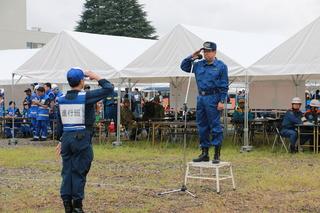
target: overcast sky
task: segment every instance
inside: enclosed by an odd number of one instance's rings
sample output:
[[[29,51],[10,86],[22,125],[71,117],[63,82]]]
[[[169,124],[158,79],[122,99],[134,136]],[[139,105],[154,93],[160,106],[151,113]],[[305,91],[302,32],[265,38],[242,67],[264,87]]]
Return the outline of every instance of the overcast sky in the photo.
[[[148,18],[156,28],[158,35],[162,35],[170,31],[176,24],[185,24],[227,30],[250,32],[273,34],[285,36],[290,36],[315,19],[320,16],[320,0],[218,0],[138,0],[144,7],[148,14]],[[85,0],[27,0],[27,6],[28,10],[27,17],[28,28],[35,27],[41,27],[42,31],[55,32],[59,32],[64,29],[73,30],[82,11]]]

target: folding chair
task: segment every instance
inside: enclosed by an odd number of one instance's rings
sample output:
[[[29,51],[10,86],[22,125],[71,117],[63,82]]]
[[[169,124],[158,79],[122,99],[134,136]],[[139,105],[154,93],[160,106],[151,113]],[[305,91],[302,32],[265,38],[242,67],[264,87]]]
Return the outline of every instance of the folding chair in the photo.
[[[274,124],[276,125],[275,128],[275,137],[272,147],[272,151],[273,151],[276,144],[277,142],[278,144],[280,139],[281,145],[281,150],[283,146],[286,151],[288,154],[288,149],[286,145],[285,140],[281,135],[278,126],[279,128],[279,123],[278,125]]]

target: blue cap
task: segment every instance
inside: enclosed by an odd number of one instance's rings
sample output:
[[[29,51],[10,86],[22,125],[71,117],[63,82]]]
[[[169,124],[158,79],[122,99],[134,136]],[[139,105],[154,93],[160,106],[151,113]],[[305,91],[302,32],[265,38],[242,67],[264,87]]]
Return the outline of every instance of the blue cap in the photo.
[[[216,51],[217,46],[216,45],[214,42],[206,41],[205,43],[204,41],[203,48],[201,49],[205,50],[209,50]]]
[[[85,76],[83,71],[81,69],[77,68],[71,68],[67,73],[67,79],[70,85],[71,84],[77,84],[82,80],[83,80]]]

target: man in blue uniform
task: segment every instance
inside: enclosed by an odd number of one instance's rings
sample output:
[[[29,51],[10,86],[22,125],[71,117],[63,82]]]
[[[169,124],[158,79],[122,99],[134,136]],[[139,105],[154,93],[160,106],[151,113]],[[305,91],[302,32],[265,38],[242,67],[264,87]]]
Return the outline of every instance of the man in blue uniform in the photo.
[[[23,137],[29,137],[31,135],[31,131],[30,124],[28,121],[28,120],[30,116],[30,112],[28,103],[24,103],[23,106],[24,107],[22,113],[22,117],[21,130],[23,134]]]
[[[114,91],[114,92],[110,94],[105,98],[103,102],[104,106],[104,118],[109,122],[114,121],[115,125],[117,122],[117,109],[118,97],[117,92]]]
[[[6,117],[8,120],[6,122],[5,130],[5,134],[6,138],[11,138],[13,133],[16,135],[16,133],[21,124],[17,123],[16,122],[13,126],[12,119],[13,118],[21,117],[20,111],[19,110],[16,106],[14,101],[10,101],[9,104],[9,106],[6,112]]]
[[[32,94],[32,92],[30,88],[29,88],[24,91],[26,94],[26,96],[23,102],[23,104],[28,104],[28,105],[30,109],[31,104]]]
[[[38,96],[36,94],[36,90],[39,86],[40,85],[36,85],[35,87],[34,85],[34,91],[31,96],[31,105],[29,111],[29,116],[31,124],[31,129],[33,136],[33,137],[32,141],[36,141],[39,139],[34,136],[36,136],[37,120],[38,106],[37,104],[39,100]]]
[[[72,89],[58,99],[59,111],[58,128],[59,132],[62,132],[61,142],[57,147],[57,152],[61,154],[63,162],[62,174],[62,181],[60,193],[66,212],[83,212],[82,207],[82,201],[84,198],[84,190],[86,181],[86,177],[90,169],[91,163],[93,159],[93,153],[91,141],[93,133],[95,119],[94,106],[97,102],[105,98],[109,95],[113,93],[114,89],[111,83],[105,79],[102,78],[94,72],[88,71],[84,73],[81,69],[73,68],[67,72],[67,79],[69,84]],[[102,88],[85,92],[84,90],[84,77],[87,76],[92,80],[96,80]]]
[[[54,110],[55,95],[53,91],[52,90],[52,84],[48,82],[43,85],[43,86],[45,90],[45,94],[47,98],[48,100],[49,98],[49,120],[47,122],[48,128],[48,132],[49,134],[52,133],[53,125],[54,113],[53,109]]]
[[[38,141],[38,140],[42,141],[46,141],[48,132],[48,128],[49,114],[50,101],[48,97],[45,93],[45,91],[44,87],[41,86],[37,88],[37,95],[39,100],[34,103],[38,106],[38,107],[36,119],[36,127],[35,134],[33,140],[34,141]]]
[[[0,95],[0,118],[5,116],[5,110],[4,97],[1,93]]]
[[[193,160],[194,162],[209,161],[209,148],[212,144],[215,148],[213,163],[220,163],[220,151],[223,138],[223,130],[220,121],[220,113],[223,109],[228,90],[228,68],[221,60],[216,59],[216,44],[213,42],[205,42],[202,48],[183,60],[181,64],[181,69],[186,72],[194,72],[197,84],[199,94],[197,100],[196,118],[200,139],[200,144],[202,151],[199,157]],[[197,62],[192,62],[197,58],[202,50],[204,54],[204,59]],[[210,140],[210,133],[212,134],[212,138]],[[193,69],[191,68],[193,63]]]
[[[283,137],[289,138],[290,142],[290,153],[294,153],[297,151],[296,146],[297,139],[298,137],[295,124],[302,124],[303,113],[300,110],[300,109],[302,102],[300,98],[298,97],[294,97],[291,102],[292,106],[292,109],[289,109],[286,113],[283,118],[282,125],[280,133]]]

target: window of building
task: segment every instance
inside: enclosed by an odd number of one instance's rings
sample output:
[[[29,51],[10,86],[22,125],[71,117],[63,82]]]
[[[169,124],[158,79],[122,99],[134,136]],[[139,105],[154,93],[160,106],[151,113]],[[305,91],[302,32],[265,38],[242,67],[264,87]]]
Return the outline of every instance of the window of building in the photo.
[[[27,48],[31,49],[40,48],[41,48],[46,44],[42,43],[28,42],[26,44]]]

